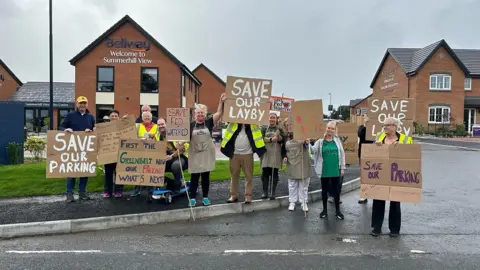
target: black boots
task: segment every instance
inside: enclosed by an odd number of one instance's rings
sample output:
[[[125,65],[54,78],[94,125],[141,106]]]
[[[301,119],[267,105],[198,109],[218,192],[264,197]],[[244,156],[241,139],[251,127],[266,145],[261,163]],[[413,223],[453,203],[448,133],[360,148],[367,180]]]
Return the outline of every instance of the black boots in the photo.
[[[261,199],[266,199],[268,198],[269,190],[269,177],[263,174],[262,175],[262,187],[263,191]]]

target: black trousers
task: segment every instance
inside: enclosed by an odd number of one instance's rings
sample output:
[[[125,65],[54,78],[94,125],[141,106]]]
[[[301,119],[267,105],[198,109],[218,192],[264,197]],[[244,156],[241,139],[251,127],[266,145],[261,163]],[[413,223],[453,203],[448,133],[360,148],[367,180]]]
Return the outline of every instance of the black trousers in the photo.
[[[104,189],[104,193],[112,194],[112,192],[123,192],[123,185],[115,185],[115,179],[114,179],[116,171],[116,163],[111,163],[113,164],[104,164],[105,174]]]
[[[274,193],[279,180],[279,175],[278,177],[279,170],[278,168],[264,167],[266,168],[262,168],[262,182],[263,192],[267,194],[269,193],[269,189],[270,177],[272,177],[272,192]]]
[[[327,211],[327,206],[328,194],[330,191],[330,194],[334,199],[336,211],[340,211],[339,204],[340,206],[339,200],[340,202],[340,187],[339,183],[340,181],[340,177],[322,177],[321,180],[322,192],[322,196],[323,210]]]
[[[372,222],[371,226],[376,232],[380,232],[383,224],[385,212],[385,206],[386,202],[382,200],[373,200],[372,211]],[[389,228],[392,233],[400,233],[401,223],[401,211],[400,202],[390,201],[389,220]]]
[[[210,172],[204,172],[202,173],[193,173],[192,172],[191,177],[190,198],[196,198],[199,182],[200,176],[201,178],[201,184],[202,188],[203,198],[208,198],[209,189],[210,183]]]

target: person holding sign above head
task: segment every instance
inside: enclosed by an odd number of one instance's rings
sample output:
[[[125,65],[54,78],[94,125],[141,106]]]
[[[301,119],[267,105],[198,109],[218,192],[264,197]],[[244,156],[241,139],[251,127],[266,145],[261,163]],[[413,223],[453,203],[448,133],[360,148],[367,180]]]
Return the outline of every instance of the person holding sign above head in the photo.
[[[321,180],[323,209],[319,217],[323,219],[328,217],[327,209],[328,191],[333,196],[336,210],[336,218],[340,220],[344,220],[344,216],[340,210],[340,202],[339,185],[340,177],[343,176],[346,168],[345,159],[345,153],[340,139],[336,134],[336,121],[331,121],[327,123],[324,138],[316,141],[312,149],[315,162],[315,170],[317,175]]]
[[[188,168],[191,175],[190,198],[190,206],[196,206],[196,197],[200,176],[202,180],[203,205],[207,206],[211,204],[210,200],[208,198],[210,179],[210,172],[215,169],[216,155],[216,150],[213,142],[212,131],[214,127],[222,116],[226,97],[225,93],[223,93],[220,98],[217,110],[213,115],[213,116],[207,119],[207,107],[201,103],[197,105],[194,111],[194,120],[191,124],[190,145],[189,149]]]
[[[59,129],[69,133],[76,131],[81,131],[90,132],[94,131],[95,127],[95,120],[94,116],[89,113],[88,108],[88,99],[83,96],[79,96],[76,101],[76,110],[66,115],[66,116]],[[66,178],[66,198],[67,202],[73,202],[74,200],[73,192],[75,185],[75,178]],[[79,182],[79,199],[84,200],[89,200],[90,198],[86,193],[86,189],[88,178],[86,177],[80,177]]]
[[[378,133],[375,139],[375,143],[379,146],[384,144],[388,145],[405,144],[413,144],[412,138],[396,131],[399,125],[399,121],[398,119],[391,117],[384,119],[383,126],[384,124],[383,131]],[[375,200],[374,198],[372,208],[372,218],[371,223],[373,230],[371,235],[376,237],[380,235],[385,213],[385,200]],[[398,237],[400,232],[401,222],[401,213],[400,202],[390,201],[389,221],[390,237]]]
[[[139,139],[148,140],[154,140],[158,141],[160,140],[160,136],[158,130],[158,125],[151,121],[153,117],[150,111],[144,111],[142,114],[142,122],[136,124],[137,132],[137,136]],[[140,195],[139,194],[139,188],[141,188],[137,186],[132,190],[131,195],[132,197]]]
[[[109,198],[112,196],[112,192],[114,192],[115,199],[116,198],[120,198],[122,195],[123,189],[123,185],[118,185],[114,184],[115,182],[116,169],[117,163],[112,163],[104,165],[105,175],[104,189],[104,193],[103,197],[105,198]],[[120,114],[118,110],[115,109],[110,111],[109,116],[110,121],[115,121],[119,120],[120,116]],[[129,115],[124,115],[123,118],[125,118]]]
[[[238,202],[238,188],[240,173],[242,169],[245,176],[245,203],[248,204],[252,202],[253,176],[253,164],[254,166],[253,154],[256,153],[261,158],[264,154],[266,152],[265,145],[260,127],[254,124],[249,124],[229,123],[224,134],[221,145],[221,152],[230,159],[230,167],[231,179],[230,192],[231,196],[227,201],[227,203],[231,203]]]
[[[271,112],[269,116],[269,126],[262,129],[262,134],[264,138],[265,146],[267,151],[263,156],[261,160],[262,174],[262,184],[263,190],[262,199],[266,199],[270,195],[271,200],[275,199],[275,193],[276,189],[279,179],[278,172],[282,165],[282,147],[284,140],[285,135],[283,129],[280,128],[278,124],[278,118],[277,113]]]
[[[288,135],[284,147],[284,161],[287,165],[289,200],[289,205],[288,210],[293,211],[295,210],[295,204],[300,200],[302,211],[307,212],[308,210],[307,204],[308,200],[308,190],[312,171],[311,167],[313,162],[310,153],[310,140],[308,139],[303,141],[297,140],[293,140],[293,133],[288,129]]]

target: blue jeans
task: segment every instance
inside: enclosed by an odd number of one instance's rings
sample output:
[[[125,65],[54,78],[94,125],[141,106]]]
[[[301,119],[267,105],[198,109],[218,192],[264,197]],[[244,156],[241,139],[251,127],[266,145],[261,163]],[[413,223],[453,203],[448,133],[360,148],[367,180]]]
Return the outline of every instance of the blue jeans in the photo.
[[[76,178],[67,178],[66,181],[66,187],[67,185],[66,192],[68,194],[73,194],[73,190],[74,192]],[[86,188],[88,179],[88,177],[83,177],[79,178],[79,186],[78,188],[80,193],[82,192],[86,192]]]

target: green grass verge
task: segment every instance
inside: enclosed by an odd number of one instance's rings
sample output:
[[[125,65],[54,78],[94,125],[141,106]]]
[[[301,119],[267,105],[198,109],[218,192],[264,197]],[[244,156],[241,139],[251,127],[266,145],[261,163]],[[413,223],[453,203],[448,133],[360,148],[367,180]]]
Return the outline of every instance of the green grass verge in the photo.
[[[65,193],[65,179],[49,179],[45,178],[46,174],[46,165],[44,161],[39,163],[28,163],[20,165],[12,165],[0,166],[0,198],[51,195],[57,195]],[[229,161],[217,161],[216,165],[216,169],[212,172],[210,177],[211,181],[215,181],[230,180]],[[87,189],[88,192],[102,192],[104,184],[104,176],[102,171],[98,169],[98,173],[96,177],[90,177],[88,182]],[[257,160],[254,167],[254,175],[257,176],[261,174],[261,169]],[[185,178],[190,180],[190,174],[185,171]],[[170,173],[166,173],[166,176],[173,177]],[[127,189],[132,188],[132,186],[128,186]]]

